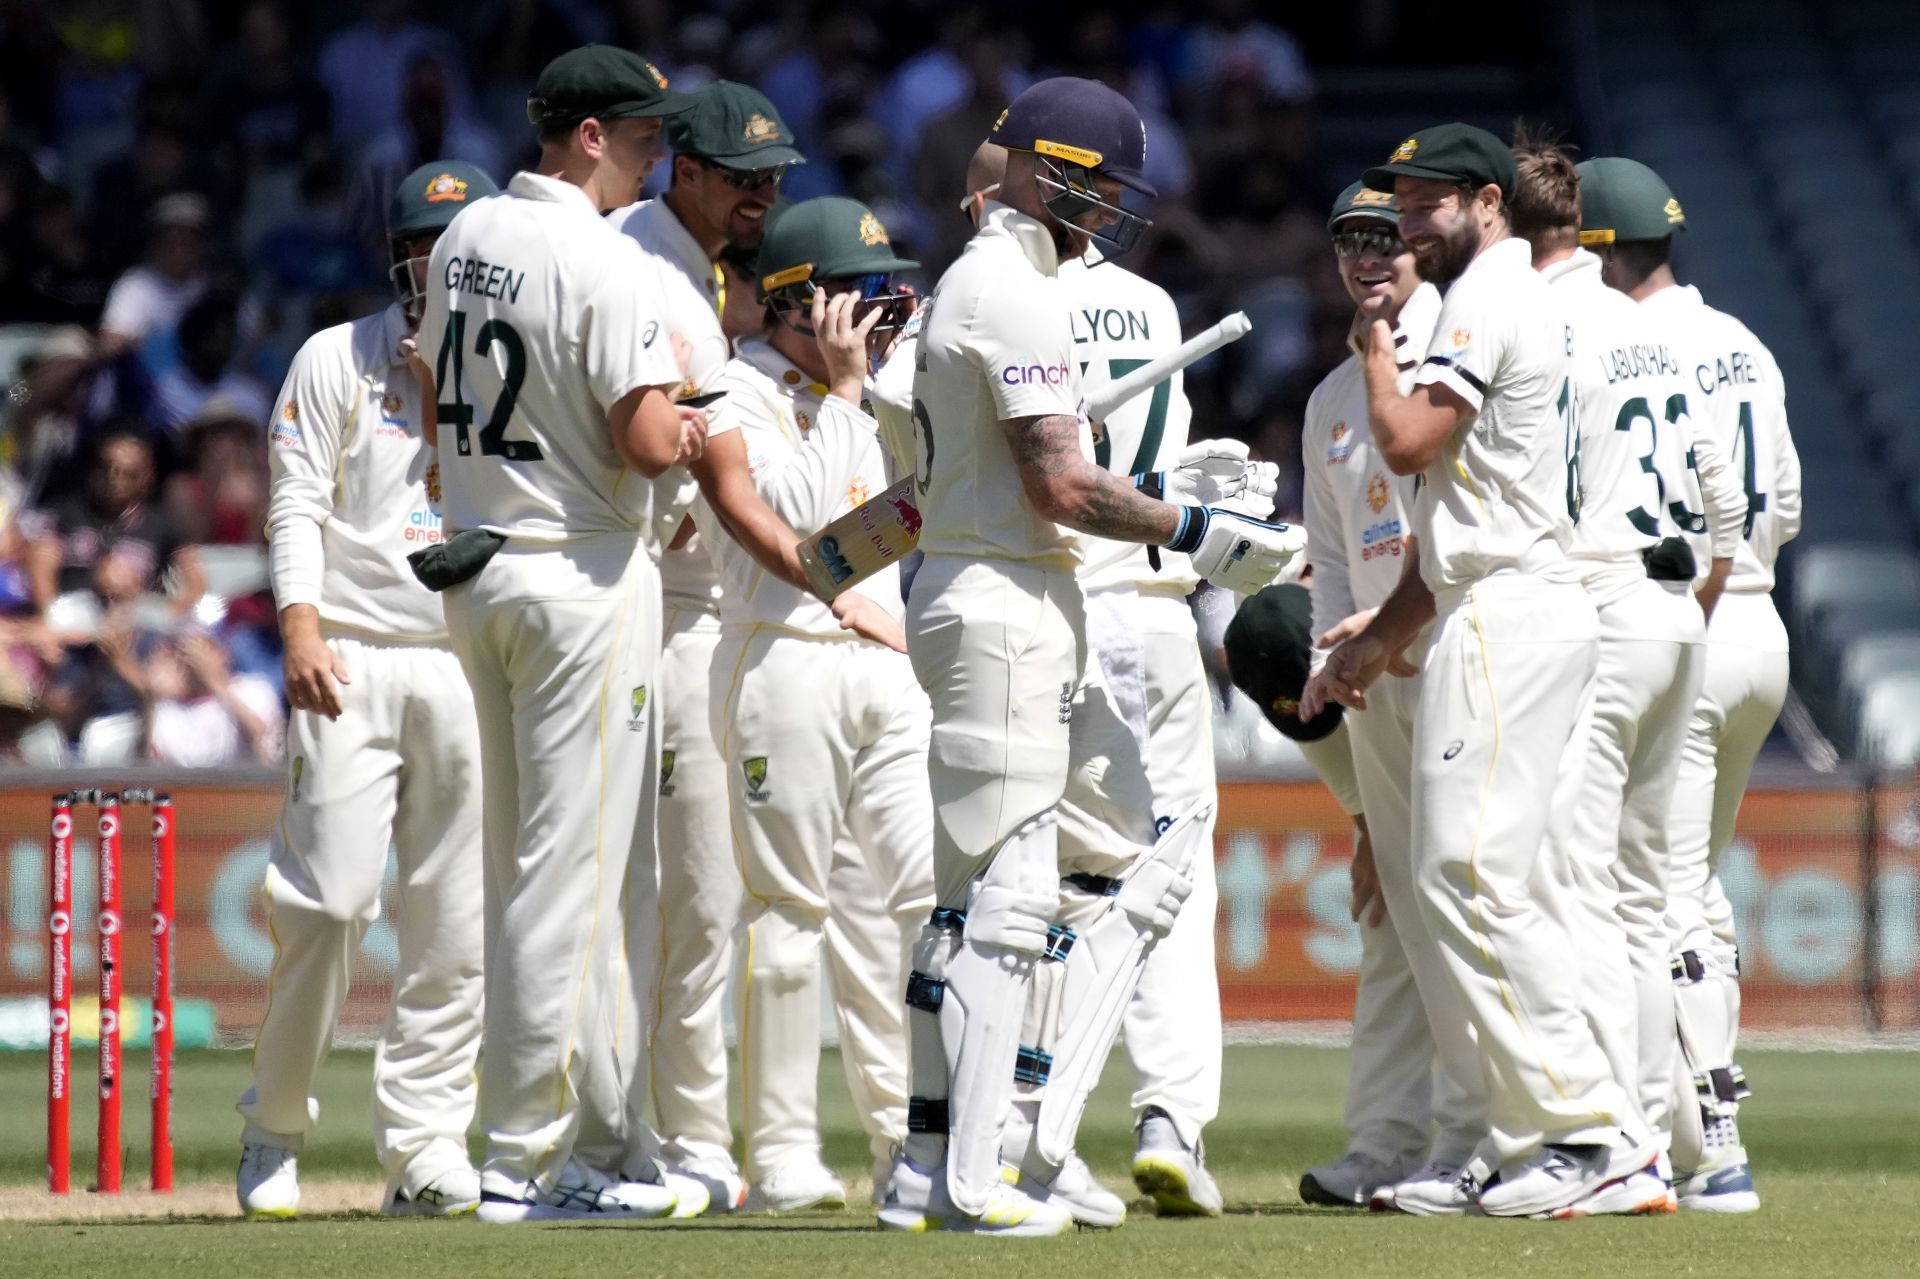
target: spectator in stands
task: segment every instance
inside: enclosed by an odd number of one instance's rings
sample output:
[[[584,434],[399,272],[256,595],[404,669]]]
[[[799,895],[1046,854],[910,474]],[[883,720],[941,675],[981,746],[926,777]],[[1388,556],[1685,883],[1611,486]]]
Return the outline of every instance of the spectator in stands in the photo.
[[[227,193],[219,188],[211,168],[211,151],[194,137],[195,117],[191,92],[183,86],[149,82],[139,94],[132,143],[93,172],[90,188],[91,235],[96,249],[116,271],[136,263],[145,246],[145,230],[138,216],[168,197],[188,192],[212,200]]]
[[[173,330],[188,307],[206,290],[208,279],[206,261],[211,215],[207,200],[198,194],[180,193],[158,200],[148,219],[150,238],[146,261],[127,270],[114,284],[107,297],[101,321],[101,341],[107,354],[141,346],[157,333]]]
[[[36,182],[21,211],[18,240],[0,251],[13,269],[0,268],[7,278],[0,290],[0,321],[80,325],[91,330],[99,321],[113,277],[85,226],[72,197],[63,188]]]
[[[182,316],[178,331],[180,364],[157,377],[155,391],[155,425],[168,432],[178,432],[217,401],[229,411],[257,423],[266,421],[270,405],[269,393],[255,378],[234,366],[239,306],[231,293],[209,292],[194,303]]]
[[[363,20],[337,32],[320,50],[319,77],[331,100],[333,138],[343,153],[352,156],[401,120],[401,98],[395,87],[405,81],[408,67],[420,55],[433,55],[453,74],[453,101],[463,110],[466,102],[461,55],[456,43],[443,31],[411,20],[409,0],[362,0]]]
[[[94,343],[78,325],[56,329],[21,363],[20,395],[6,398],[5,434],[0,436],[0,483],[15,510],[30,510],[48,505],[79,487],[81,446],[88,399],[96,371]]]
[[[48,671],[61,657],[60,647],[37,616],[24,559],[26,542],[14,517],[15,505],[0,498],[0,760],[20,757],[21,737],[41,716],[41,700]]]
[[[166,484],[166,506],[182,536],[191,543],[202,545],[265,547],[268,466],[265,450],[260,446],[261,423],[266,419],[267,407],[247,401],[215,396],[185,426],[179,443],[183,466]]]
[[[281,755],[285,714],[277,688],[257,675],[232,673],[225,649],[211,636],[195,627],[156,637],[148,646],[141,687],[148,756],[157,762],[188,768],[275,762]]]
[[[327,143],[331,111],[327,93],[309,73],[307,59],[295,56],[287,8],[283,0],[255,0],[241,12],[238,45],[215,67],[203,110],[209,135],[221,139],[228,163],[243,177],[272,169],[294,168]]]
[[[492,133],[455,106],[450,68],[437,51],[423,50],[409,61],[399,92],[399,120],[367,146],[356,183],[354,201],[356,230],[367,242],[387,245],[383,218],[394,188],[403,176],[441,156],[459,157],[493,178],[500,174],[500,148]]]

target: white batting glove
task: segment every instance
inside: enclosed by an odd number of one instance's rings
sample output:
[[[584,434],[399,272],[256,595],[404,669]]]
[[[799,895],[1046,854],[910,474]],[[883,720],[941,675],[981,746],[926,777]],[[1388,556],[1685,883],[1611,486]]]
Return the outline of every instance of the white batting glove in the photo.
[[[1308,538],[1302,526],[1272,523],[1218,507],[1182,506],[1182,522],[1167,548],[1190,555],[1195,572],[1216,586],[1250,595],[1282,578],[1292,562],[1304,555]]]
[[[1220,507],[1263,519],[1272,513],[1277,485],[1277,465],[1270,463],[1249,461],[1249,446],[1242,441],[1225,439],[1194,442],[1182,450],[1174,468],[1135,477],[1136,487],[1172,504]]]

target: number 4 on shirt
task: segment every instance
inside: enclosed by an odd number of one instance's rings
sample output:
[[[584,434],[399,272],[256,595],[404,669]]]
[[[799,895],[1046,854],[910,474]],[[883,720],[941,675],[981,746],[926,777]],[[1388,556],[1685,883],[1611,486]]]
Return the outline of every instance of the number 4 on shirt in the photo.
[[[485,358],[496,343],[504,349],[506,359],[502,391],[479,434],[481,455],[498,456],[514,462],[542,461],[544,456],[536,441],[505,439],[505,433],[525,377],[526,359],[523,340],[510,322],[495,317],[478,327],[472,353]],[[462,387],[467,314],[460,310],[449,311],[447,327],[436,360],[435,383],[444,393],[450,391],[452,399],[436,403],[439,428],[455,427],[457,454],[468,457],[472,451],[469,429],[474,419],[474,407],[464,401]]]

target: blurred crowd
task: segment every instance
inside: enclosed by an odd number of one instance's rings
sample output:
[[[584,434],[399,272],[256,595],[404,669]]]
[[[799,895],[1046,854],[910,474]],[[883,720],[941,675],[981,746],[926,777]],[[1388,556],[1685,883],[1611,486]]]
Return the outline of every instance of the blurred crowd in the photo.
[[[871,204],[933,281],[969,228],[956,209],[966,159],[1014,93],[1043,74],[1096,76],[1126,91],[1147,117],[1155,227],[1129,264],[1171,290],[1190,329],[1241,308],[1255,320],[1254,334],[1189,375],[1196,436],[1241,436],[1283,467],[1281,514],[1297,513],[1298,424],[1308,390],[1341,356],[1348,307],[1331,269],[1314,155],[1314,77],[1297,42],[1254,0],[1203,0],[1074,15],[1000,3],[712,3],[694,10],[650,0],[393,0],[297,4],[279,0],[13,0],[0,14],[0,442],[0,756],[50,766],[150,758],[186,765],[276,758],[284,715],[275,616],[264,567],[267,407],[293,353],[310,333],[386,304],[382,212],[396,178],[431,158],[465,158],[503,181],[536,151],[524,112],[527,89],[550,56],[590,39],[639,48],[684,89],[721,77],[757,84],[778,106],[810,162],[785,179],[788,198],[844,192]]]

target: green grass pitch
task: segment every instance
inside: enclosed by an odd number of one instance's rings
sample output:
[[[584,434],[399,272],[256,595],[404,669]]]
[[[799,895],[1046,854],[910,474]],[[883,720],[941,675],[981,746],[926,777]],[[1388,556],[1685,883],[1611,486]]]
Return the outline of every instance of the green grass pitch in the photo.
[[[881,1235],[867,1212],[690,1222],[490,1228],[473,1221],[386,1221],[371,1214],[380,1189],[367,1132],[369,1056],[336,1054],[318,1084],[324,1119],[302,1158],[303,1178],[358,1181],[345,1198],[366,1208],[271,1225],[229,1217],[239,1121],[231,1108],[249,1072],[245,1053],[184,1053],[176,1071],[176,1202],[195,1201],[208,1216],[169,1215],[167,1202],[129,1196],[124,1210],[84,1191],[92,1173],[92,1107],[84,1095],[74,1105],[74,1196],[62,1206],[43,1193],[44,1059],[31,1053],[0,1056],[0,1276],[91,1274],[137,1276],[459,1276],[803,1276],[1096,1275],[1109,1279],[1197,1275],[1725,1276],[1914,1274],[1920,1267],[1920,1057],[1905,1053],[1743,1055],[1755,1093],[1742,1118],[1765,1203],[1760,1215],[1537,1223],[1478,1219],[1420,1220],[1303,1207],[1294,1193],[1301,1167],[1338,1153],[1345,1052],[1299,1047],[1235,1047],[1228,1051],[1223,1115],[1209,1132],[1209,1157],[1230,1202],[1224,1221],[1156,1221],[1142,1202],[1121,1229],[1032,1242]],[[1126,1066],[1118,1061],[1089,1110],[1082,1151],[1109,1185],[1130,1190]],[[866,1173],[866,1155],[832,1054],[821,1062],[828,1159],[851,1180]],[[145,1058],[128,1058],[126,1185],[145,1184]],[[95,1063],[82,1053],[73,1072],[83,1094]]]

